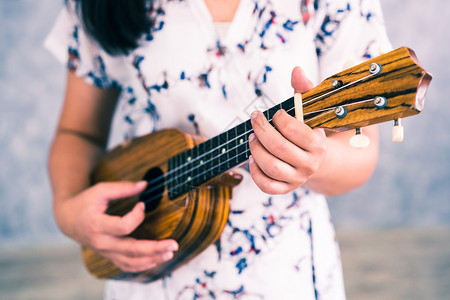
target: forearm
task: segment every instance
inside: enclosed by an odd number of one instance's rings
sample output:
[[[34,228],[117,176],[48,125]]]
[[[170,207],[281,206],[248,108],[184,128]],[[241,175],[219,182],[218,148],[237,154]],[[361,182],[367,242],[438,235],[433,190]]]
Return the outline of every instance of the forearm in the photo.
[[[63,130],[59,130],[56,134],[50,151],[48,165],[54,200],[55,207],[61,202],[76,195],[90,186],[90,174],[97,161],[104,151],[102,147],[75,133]]]
[[[64,104],[49,156],[49,170],[55,204],[62,199],[66,199],[79,193],[90,185],[89,178],[91,171],[98,159],[103,153],[108,138],[111,119],[120,90],[115,89],[103,90],[90,85],[71,71],[67,75],[67,86]]]
[[[370,177],[374,170],[378,157],[378,148],[379,144],[378,137],[378,131],[376,125],[368,128],[364,129],[364,134],[368,136],[370,140],[369,147],[362,149],[357,149],[350,146],[348,141],[354,135],[354,131],[343,132],[335,134],[331,134],[327,139],[328,147],[327,154],[324,161],[318,171],[306,182],[305,187],[322,194],[330,196],[342,194],[347,192],[365,183]]]

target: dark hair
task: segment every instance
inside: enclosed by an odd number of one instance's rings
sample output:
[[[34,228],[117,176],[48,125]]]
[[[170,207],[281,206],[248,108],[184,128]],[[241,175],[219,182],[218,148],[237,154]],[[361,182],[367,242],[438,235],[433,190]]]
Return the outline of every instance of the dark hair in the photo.
[[[84,28],[89,35],[98,42],[105,51],[112,55],[127,54],[138,46],[138,41],[144,33],[148,32],[152,25],[148,17],[149,6],[147,8],[147,3],[152,6],[153,1],[145,0],[72,0],[76,2],[76,8],[81,18]],[[70,0],[65,0],[67,6]]]

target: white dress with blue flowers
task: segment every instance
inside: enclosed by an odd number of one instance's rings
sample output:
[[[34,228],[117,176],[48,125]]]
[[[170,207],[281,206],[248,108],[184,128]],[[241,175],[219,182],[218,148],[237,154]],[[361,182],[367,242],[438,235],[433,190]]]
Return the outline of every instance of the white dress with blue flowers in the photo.
[[[310,79],[317,84],[326,77],[342,70],[344,63],[349,60],[359,61],[378,55],[380,48],[389,47],[378,0],[242,0],[225,37],[220,35],[203,0],[154,0],[154,9],[149,12],[156,26],[142,38],[141,46],[128,55],[111,57],[86,35],[74,12],[64,8],[45,44],[57,57],[87,81],[101,88],[116,86],[122,90],[113,123],[110,147],[128,139],[166,128],[177,128],[190,133],[211,137],[223,132],[248,119],[253,110],[265,110],[292,96],[293,92],[290,82],[291,71],[297,65],[302,67]],[[272,196],[262,193],[253,182],[246,169],[242,167],[239,171],[244,177],[243,182],[234,189],[229,220],[220,238],[220,247],[213,245],[191,261],[165,278],[148,284],[109,280],[106,285],[105,299],[345,299],[339,251],[325,198],[302,187],[286,195]]]

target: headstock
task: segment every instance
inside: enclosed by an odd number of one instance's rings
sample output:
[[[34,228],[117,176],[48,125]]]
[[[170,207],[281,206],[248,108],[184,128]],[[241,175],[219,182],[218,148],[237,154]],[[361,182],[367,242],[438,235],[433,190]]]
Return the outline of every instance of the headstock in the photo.
[[[313,128],[318,127],[339,131],[351,129],[357,129],[365,126],[402,118],[417,114],[423,109],[425,95],[432,76],[421,67],[413,50],[403,47],[390,52],[343,71],[328,78],[315,88],[302,95],[303,110],[305,123]]]

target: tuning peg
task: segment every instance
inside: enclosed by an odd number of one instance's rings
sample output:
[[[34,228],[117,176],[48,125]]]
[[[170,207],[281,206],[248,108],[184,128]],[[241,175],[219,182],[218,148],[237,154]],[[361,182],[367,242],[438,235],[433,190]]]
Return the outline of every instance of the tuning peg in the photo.
[[[395,142],[402,142],[404,137],[404,130],[401,124],[401,119],[395,119],[394,121],[394,125],[392,133],[392,141]]]
[[[360,149],[368,147],[370,143],[370,139],[362,133],[361,128],[358,128],[357,127],[355,136],[352,137],[349,142],[352,147]]]

